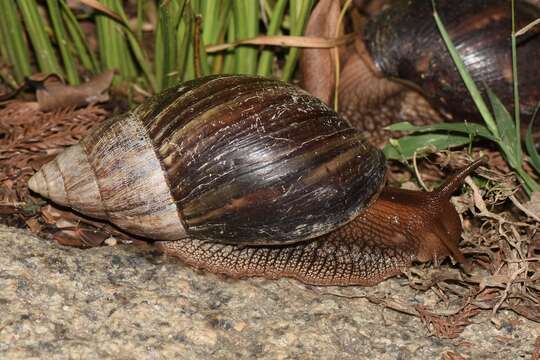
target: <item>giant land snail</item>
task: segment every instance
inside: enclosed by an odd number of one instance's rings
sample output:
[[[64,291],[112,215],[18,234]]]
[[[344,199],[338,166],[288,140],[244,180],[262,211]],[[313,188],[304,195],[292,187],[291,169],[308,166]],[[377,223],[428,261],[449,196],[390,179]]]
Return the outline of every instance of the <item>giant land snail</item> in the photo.
[[[381,130],[392,122],[409,121],[418,125],[452,119],[456,121],[481,121],[480,116],[446,48],[433,16],[433,3],[428,0],[409,0],[383,1],[356,0],[359,12],[368,11],[377,13],[361,23],[356,42],[340,52],[339,111],[375,143],[381,145],[390,134]],[[511,2],[507,0],[471,0],[458,2],[451,0],[436,0],[435,6],[452,40],[472,77],[486,96],[485,87],[492,89],[509,111],[513,113],[513,86],[511,44],[512,18]],[[540,99],[540,26],[517,38],[517,64],[521,114],[525,130]],[[329,104],[333,104],[335,64],[325,59],[331,57],[331,51],[319,49],[304,51],[301,66],[304,88]],[[307,29],[309,35],[327,36],[336,31],[337,22],[330,20],[339,16],[339,2],[321,0],[314,11]],[[521,28],[540,17],[538,1],[516,0],[516,30]]]
[[[292,277],[311,284],[338,285],[373,285],[406,269],[413,260],[427,261],[449,256],[466,265],[466,260],[458,247],[462,230],[460,219],[449,199],[462,182],[480,163],[474,162],[447,180],[434,192],[414,191],[385,187],[386,163],[381,151],[366,141],[357,129],[317,98],[292,85],[275,80],[249,76],[211,76],[177,85],[151,98],[127,113],[111,118],[98,126],[78,144],[68,148],[29,179],[29,187],[41,195],[90,217],[106,220],[129,233],[154,240],[161,249],[195,267],[236,277],[259,276],[270,278]]]

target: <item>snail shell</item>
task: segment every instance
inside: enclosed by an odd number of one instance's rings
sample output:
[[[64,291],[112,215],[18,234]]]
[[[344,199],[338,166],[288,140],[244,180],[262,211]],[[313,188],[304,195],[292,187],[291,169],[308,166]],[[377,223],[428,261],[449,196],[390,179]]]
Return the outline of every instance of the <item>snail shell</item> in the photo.
[[[425,95],[436,107],[444,109],[457,119],[479,120],[479,114],[449,54],[434,20],[432,2],[423,0],[401,0],[394,3],[369,22],[365,31],[365,44],[376,67],[386,77],[403,80],[411,83]],[[513,101],[511,43],[512,15],[510,2],[506,0],[471,0],[460,2],[458,6],[453,0],[438,0],[435,6],[453,42],[472,77],[482,90],[485,85],[493,90],[510,112],[513,107]],[[531,115],[540,99],[540,62],[540,31],[537,27],[518,39],[517,45],[519,86],[521,111],[525,115]],[[540,9],[524,1],[519,1],[516,8],[517,30],[540,16]]]
[[[133,234],[161,240],[192,238],[238,244],[285,244],[322,235],[351,220],[374,199],[383,186],[386,169],[383,154],[364,140],[354,128],[320,101],[294,86],[274,80],[245,76],[213,76],[181,84],[153,97],[128,113],[112,118],[100,125],[80,143],[69,148],[35,174],[29,181],[30,188],[55,202],[72,208],[83,214],[104,219]]]

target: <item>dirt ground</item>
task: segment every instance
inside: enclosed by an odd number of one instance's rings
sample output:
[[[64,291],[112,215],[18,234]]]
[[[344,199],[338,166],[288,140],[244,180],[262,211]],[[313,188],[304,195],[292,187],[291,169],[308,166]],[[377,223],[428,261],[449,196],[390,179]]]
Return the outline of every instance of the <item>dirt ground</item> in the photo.
[[[536,340],[540,335],[540,325],[508,311],[500,311],[493,323],[488,312],[483,312],[469,319],[470,323],[454,340],[434,337],[420,318],[387,308],[396,308],[403,304],[431,305],[437,298],[432,291],[419,292],[405,285],[406,278],[392,279],[372,288],[326,288],[306,286],[292,280],[271,281],[262,279],[234,280],[193,270],[171,258],[167,258],[151,247],[138,247],[126,245],[101,247],[84,250],[68,247],[31,235],[28,231],[0,226],[0,301],[2,312],[0,323],[0,358],[19,359],[39,358],[62,359],[80,358],[89,359],[158,359],[162,358],[223,359],[235,358],[290,359],[532,359]]]

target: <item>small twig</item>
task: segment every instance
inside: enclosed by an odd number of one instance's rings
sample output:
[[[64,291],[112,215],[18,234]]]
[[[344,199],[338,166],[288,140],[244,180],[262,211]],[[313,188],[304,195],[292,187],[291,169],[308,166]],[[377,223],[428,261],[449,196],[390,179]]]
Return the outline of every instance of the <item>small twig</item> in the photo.
[[[499,308],[506,299],[508,295],[510,288],[514,283],[514,282],[518,275],[525,271],[529,267],[525,266],[518,269],[513,273],[511,275],[507,282],[507,284],[504,290],[500,299],[493,308],[492,310],[492,314],[495,315]]]
[[[514,195],[511,195],[510,198],[511,200],[517,208],[518,208],[528,216],[534,219],[535,221],[540,222],[540,217],[535,214],[520,203]]]
[[[202,75],[201,65],[200,48],[200,43],[201,39],[200,38],[201,33],[202,15],[195,15],[194,34],[193,40],[194,52],[194,64],[195,78],[200,78]]]
[[[425,184],[419,171],[417,165],[417,161],[416,150],[413,154],[412,161],[413,159],[413,167],[415,172],[416,178],[417,176],[418,181],[421,186],[425,191],[429,191],[429,190]]]
[[[505,262],[510,263],[523,263],[536,261],[540,261],[540,258],[532,257],[528,258],[516,259],[509,259],[505,260]]]
[[[20,207],[23,207],[28,205],[27,203],[23,202],[11,202],[1,201],[0,204],[0,206]]]
[[[474,204],[481,212],[476,215],[487,217],[498,221],[500,227],[504,223],[514,224],[513,225],[531,228],[534,227],[529,224],[521,222],[514,222],[507,220],[501,216],[497,214],[493,213],[488,210],[486,205],[481,195],[478,187],[471,178],[469,175],[464,181],[471,187],[473,194]]]
[[[286,36],[282,35],[270,36],[258,36],[253,38],[240,40],[236,42],[213,45],[206,46],[206,52],[209,53],[219,52],[242,45],[252,45],[275,46],[289,47],[310,48],[332,48],[346,44],[354,40],[357,35],[356,33],[350,33],[333,39],[313,36]]]
[[[387,308],[406,314],[413,316],[420,317],[420,314],[417,309],[416,306],[401,299],[389,298],[365,294],[359,295],[351,295],[336,293],[329,291],[321,291],[317,289],[313,289],[321,295],[333,296],[336,297],[350,299],[365,299],[376,305],[381,305]],[[452,309],[436,310],[430,310],[432,315],[446,317],[455,315],[462,311],[467,306],[465,304]]]
[[[537,25],[540,24],[540,18],[538,18],[522,28],[518,31],[515,34],[516,38],[518,36],[520,36],[526,33],[531,29]]]

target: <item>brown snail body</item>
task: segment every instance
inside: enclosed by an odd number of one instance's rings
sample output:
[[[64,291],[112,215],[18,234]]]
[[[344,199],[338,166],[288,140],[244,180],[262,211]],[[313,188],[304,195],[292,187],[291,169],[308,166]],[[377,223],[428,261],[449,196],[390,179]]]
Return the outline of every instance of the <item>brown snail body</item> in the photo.
[[[463,179],[478,164],[471,165],[432,193],[383,188],[386,168],[382,153],[364,140],[356,129],[316,98],[289,84],[259,77],[239,76],[212,76],[182,84],[157,95],[126,114],[109,119],[78,144],[67,149],[29,180],[31,190],[89,216],[105,219],[130,233],[156,240],[163,250],[197,267],[234,276],[293,277],[312,284],[373,284],[398,273],[414,259],[425,261],[449,254],[461,262],[465,260],[458,248],[461,226],[457,213],[449,202],[449,197]]]

